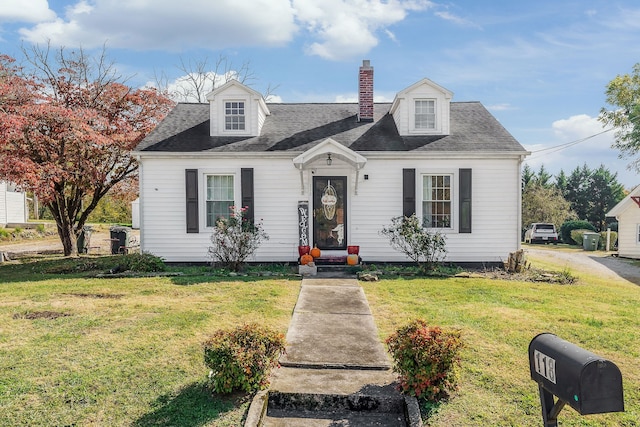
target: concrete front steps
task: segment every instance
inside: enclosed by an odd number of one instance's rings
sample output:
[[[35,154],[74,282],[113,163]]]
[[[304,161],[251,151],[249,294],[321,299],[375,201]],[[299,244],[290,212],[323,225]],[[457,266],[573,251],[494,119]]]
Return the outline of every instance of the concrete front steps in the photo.
[[[282,427],[317,427],[421,426],[420,414],[416,399],[406,398],[396,389],[396,378],[386,351],[381,341],[363,289],[355,278],[339,275],[334,272],[330,277],[303,278],[299,296],[288,328],[286,352],[278,359],[281,367],[273,372],[269,391],[258,394],[252,403],[245,426]]]
[[[253,400],[245,426],[280,427],[364,427],[368,426],[411,427],[418,427],[422,425],[417,400],[406,397],[396,390],[395,376],[390,370],[316,369],[282,367],[274,374],[271,389],[261,393]]]

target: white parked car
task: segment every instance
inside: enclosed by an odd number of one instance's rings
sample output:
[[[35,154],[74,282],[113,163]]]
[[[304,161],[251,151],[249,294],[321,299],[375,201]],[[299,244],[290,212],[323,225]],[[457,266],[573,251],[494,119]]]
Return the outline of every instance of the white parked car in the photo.
[[[529,226],[525,232],[524,239],[524,243],[549,243],[558,244],[558,234],[556,230],[555,225],[551,223],[534,223]]]

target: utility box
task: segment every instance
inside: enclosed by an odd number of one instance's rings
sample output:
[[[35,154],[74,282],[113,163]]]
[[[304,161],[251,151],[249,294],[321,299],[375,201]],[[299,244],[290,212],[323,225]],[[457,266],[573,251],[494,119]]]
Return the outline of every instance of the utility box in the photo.
[[[565,403],[569,405],[582,415],[624,411],[622,376],[620,371],[614,363],[549,333],[543,333],[536,336],[529,345],[529,358],[531,378],[539,384],[545,425],[555,425],[546,423],[546,418],[549,414],[554,419]],[[549,406],[553,406],[553,395],[560,400],[554,405],[560,407],[552,412]]]

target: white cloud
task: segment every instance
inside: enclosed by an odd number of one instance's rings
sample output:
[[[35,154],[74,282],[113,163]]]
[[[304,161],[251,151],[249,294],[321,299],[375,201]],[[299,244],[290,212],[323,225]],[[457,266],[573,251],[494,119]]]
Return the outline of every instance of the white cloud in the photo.
[[[598,119],[585,114],[580,114],[568,118],[555,121],[552,125],[554,132],[561,140],[571,141],[581,139],[599,134],[605,130]],[[604,139],[613,141],[611,136],[607,136],[602,139]]]
[[[206,0],[184,0],[177,2],[170,0],[140,0],[123,2],[108,0],[95,0],[91,4],[81,1],[66,10],[64,16],[42,22],[31,28],[21,28],[21,34],[28,42],[39,43],[49,40],[55,45],[94,47],[101,46],[106,42],[113,48],[150,49],[167,50],[178,52],[190,48],[207,48],[216,49],[237,46],[277,46],[285,44],[291,40],[297,30],[294,20],[294,13],[289,0],[217,0],[213,2]]]
[[[474,23],[471,21],[453,14],[449,12],[445,11],[437,12],[436,11],[435,15],[446,21],[452,22],[457,25],[464,27],[468,27],[480,29],[482,28],[479,25]]]
[[[292,41],[303,29],[309,39],[304,50],[309,54],[332,60],[350,59],[365,54],[378,44],[378,37],[383,34],[394,40],[394,35],[387,27],[403,20],[409,12],[426,10],[434,5],[428,0],[218,0],[214,2],[207,0],[133,0],[125,2],[110,0],[81,0],[70,6],[58,17],[50,11],[38,19],[30,20],[23,17],[23,21],[37,22],[35,26],[22,28],[19,33],[27,42],[38,43],[50,42],[54,45],[93,47],[100,47],[106,42],[110,48],[125,48],[137,50],[167,50],[173,52],[199,48],[217,49],[235,47],[268,46],[283,46]],[[46,9],[46,0],[28,0],[42,6]],[[6,0],[13,6],[22,0]],[[0,10],[10,8],[3,3]]]
[[[3,0],[0,3],[0,22],[30,22],[34,23],[51,20],[55,18],[55,13],[49,9],[47,0]]]
[[[429,9],[433,4],[428,0],[391,0],[385,2],[381,0],[293,0],[297,20],[310,34],[315,41],[308,45],[306,53],[331,60],[341,60],[353,58],[365,54],[378,44],[378,31],[382,32],[395,41],[394,35],[386,28],[403,20],[409,11],[419,11]]]
[[[190,102],[192,103],[205,102],[204,96],[232,79],[240,80],[238,71],[234,70],[230,70],[223,74],[217,74],[212,71],[207,72],[202,75],[196,72],[189,74],[180,76],[171,81],[147,81],[142,87],[156,88],[160,85],[162,89],[167,91],[170,97],[176,102]],[[271,94],[266,97],[266,101],[272,103],[281,103],[282,99],[279,95]],[[198,94],[195,88],[196,82],[200,89]]]

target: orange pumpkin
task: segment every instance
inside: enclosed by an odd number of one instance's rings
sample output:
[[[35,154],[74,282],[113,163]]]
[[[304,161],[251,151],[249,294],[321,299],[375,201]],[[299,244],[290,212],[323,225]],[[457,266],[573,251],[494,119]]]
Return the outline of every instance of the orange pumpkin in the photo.
[[[302,265],[306,265],[311,262],[313,262],[314,258],[309,254],[305,254],[300,257],[300,262]]]
[[[358,264],[359,260],[359,258],[357,254],[349,254],[346,260],[348,265],[353,266]]]
[[[321,252],[319,248],[316,247],[318,246],[314,246],[312,250],[311,248],[310,255],[314,258],[318,258],[321,256]]]

